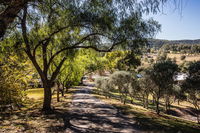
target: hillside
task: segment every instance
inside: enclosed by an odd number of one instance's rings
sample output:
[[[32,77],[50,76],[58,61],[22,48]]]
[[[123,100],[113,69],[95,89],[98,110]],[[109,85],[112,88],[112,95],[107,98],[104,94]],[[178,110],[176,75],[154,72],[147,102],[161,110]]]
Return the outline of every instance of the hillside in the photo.
[[[200,39],[194,40],[169,40],[155,39],[149,39],[148,42],[149,45],[152,46],[156,47],[160,47],[165,44],[192,44],[190,45],[196,44],[200,44]]]

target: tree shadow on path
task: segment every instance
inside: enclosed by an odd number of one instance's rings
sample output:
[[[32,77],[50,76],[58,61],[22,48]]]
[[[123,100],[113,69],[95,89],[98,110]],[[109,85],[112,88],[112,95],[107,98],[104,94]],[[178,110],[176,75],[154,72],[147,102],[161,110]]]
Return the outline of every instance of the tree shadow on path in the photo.
[[[144,114],[136,112],[132,112],[131,116],[123,113],[124,108],[119,107],[117,106],[115,107],[111,105],[105,103],[96,98],[91,95],[92,91],[91,91],[90,87],[84,87],[77,87],[70,107],[65,107],[70,109],[68,111],[60,109],[55,110],[55,112],[52,116],[48,115],[48,119],[55,119],[55,117],[63,120],[63,125],[53,125],[47,128],[47,132],[56,132],[79,133],[132,133],[136,132],[153,133],[160,133],[171,132],[169,133],[199,132],[199,129],[189,129],[184,132],[185,126],[184,128],[179,125],[174,125],[170,123],[168,124],[164,123],[164,124],[159,123],[151,118],[143,117]]]

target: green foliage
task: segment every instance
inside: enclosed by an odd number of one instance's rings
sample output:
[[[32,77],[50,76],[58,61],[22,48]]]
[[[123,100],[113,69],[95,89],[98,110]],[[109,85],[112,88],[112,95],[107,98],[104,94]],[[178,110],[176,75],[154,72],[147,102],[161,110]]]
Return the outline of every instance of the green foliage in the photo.
[[[100,78],[96,78],[95,81],[95,85],[99,91],[99,92],[102,91],[103,93],[106,97],[106,98],[111,96],[109,95],[111,94],[109,94],[111,89],[112,89],[109,82],[109,78],[107,77],[98,77]]]
[[[165,60],[167,61],[161,61],[155,64],[154,65],[152,71],[153,71],[152,73],[152,77],[151,77],[160,88],[168,88],[172,83],[173,85],[173,77],[176,71],[177,73],[178,69],[178,65],[169,60]]]
[[[26,89],[28,82],[30,79],[30,77],[26,75],[30,72],[24,70],[29,66],[26,63],[26,62],[20,64],[18,63],[19,61],[17,56],[15,55],[11,55],[4,58],[2,56],[0,63],[0,101],[0,105],[13,104],[21,104],[23,99],[25,95],[24,90]]]
[[[187,93],[189,94],[189,98],[191,101],[191,102],[198,111],[200,110],[200,105],[199,101],[200,93],[200,61],[196,62],[195,62],[190,65],[188,69],[189,75],[189,76],[186,80],[182,85],[182,86]],[[197,114],[197,120],[199,124],[200,122],[200,117],[198,113]]]
[[[170,51],[182,53],[188,53],[192,54],[196,53],[200,53],[200,44],[166,44],[162,46],[162,49],[164,49],[169,52]]]

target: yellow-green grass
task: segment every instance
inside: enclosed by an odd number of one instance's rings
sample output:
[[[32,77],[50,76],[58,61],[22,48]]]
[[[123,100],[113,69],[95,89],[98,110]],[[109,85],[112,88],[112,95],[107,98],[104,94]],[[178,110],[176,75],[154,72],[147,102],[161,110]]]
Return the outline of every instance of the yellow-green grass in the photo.
[[[44,89],[42,88],[33,88],[35,89],[30,89],[26,91],[27,97],[29,98],[38,99],[42,99],[44,96]]]
[[[58,124],[60,128],[62,125],[63,119],[60,114],[66,114],[68,111],[71,101],[73,93],[73,89],[68,91],[63,98],[60,95],[60,102],[57,102],[56,98],[57,97],[53,96],[52,101],[52,106],[55,111],[53,114],[48,115],[44,115],[42,111],[41,112],[43,99],[41,99],[41,98],[43,94],[42,88],[35,88],[37,89],[32,89],[27,91],[28,95],[35,98],[34,94],[38,97],[39,94],[41,96],[40,99],[36,99],[30,98],[32,99],[27,98],[24,102],[23,106],[18,110],[13,110],[12,113],[7,114],[9,113],[4,112],[0,114],[1,118],[0,123],[0,132],[26,132],[30,133],[35,132],[48,132],[50,131],[46,131],[47,127],[53,127],[51,126]]]
[[[140,125],[140,127],[156,131],[156,130],[160,131],[163,130],[171,133],[181,131],[181,132],[192,133],[196,133],[200,132],[200,125],[195,122],[187,120],[177,117],[165,114],[166,113],[160,113],[162,114],[158,115],[152,110],[146,109],[139,105],[127,103],[126,105],[123,104],[118,100],[111,98],[106,99],[105,96],[101,95],[98,94],[95,89],[93,90],[94,94],[92,94],[96,97],[100,98],[102,100],[106,103],[111,104],[118,109],[123,113],[130,116],[131,117],[137,121]],[[115,94],[119,95],[120,94],[114,93]]]

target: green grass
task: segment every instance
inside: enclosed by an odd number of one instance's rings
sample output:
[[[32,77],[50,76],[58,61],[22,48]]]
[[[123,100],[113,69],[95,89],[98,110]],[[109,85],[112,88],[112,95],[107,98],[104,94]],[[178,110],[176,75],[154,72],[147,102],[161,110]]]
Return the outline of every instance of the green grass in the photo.
[[[44,89],[42,88],[37,88],[33,89],[30,89],[26,91],[27,96],[28,98],[39,99],[43,98],[44,94]]]

